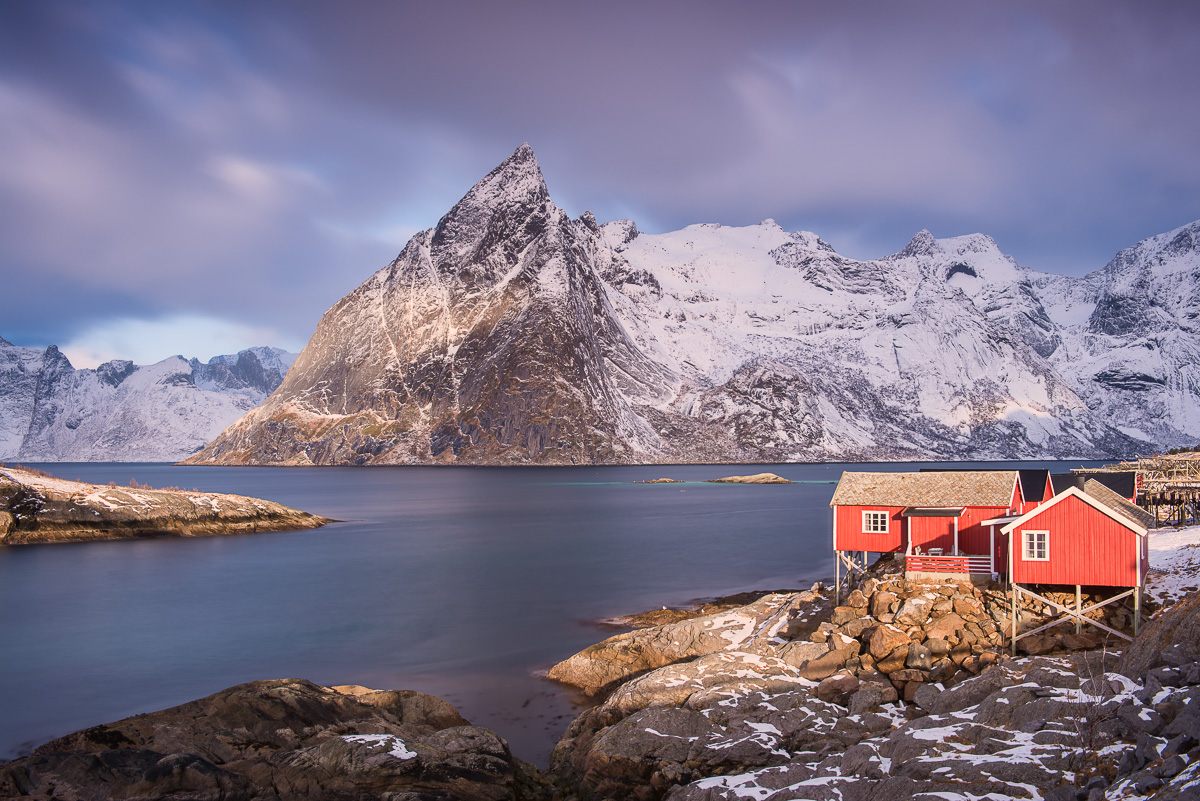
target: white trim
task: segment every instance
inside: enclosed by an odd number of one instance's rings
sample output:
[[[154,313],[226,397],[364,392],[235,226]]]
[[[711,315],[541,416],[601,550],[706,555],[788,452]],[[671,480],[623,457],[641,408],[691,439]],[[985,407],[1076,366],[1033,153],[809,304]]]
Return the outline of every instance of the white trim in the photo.
[[[867,534],[886,534],[890,533],[890,512],[883,510],[862,510],[862,533]],[[883,526],[882,531],[876,527],[879,514],[883,516]],[[868,515],[873,518],[870,524],[868,522]]]
[[[833,512],[832,527],[832,539],[833,549],[835,553],[837,552],[838,514],[838,505],[832,505]]]
[[[1001,529],[1002,533],[1008,534],[1021,525],[1071,496],[1077,497],[1095,509],[1138,535],[1143,537],[1147,535],[1147,529],[1131,520],[1075,487],[1070,487],[1034,509],[1012,521]]]
[[[1021,543],[1022,561],[1037,562],[1046,562],[1050,561],[1050,532],[1047,530],[1021,530]],[[1032,535],[1042,535],[1038,538],[1044,540],[1045,556],[1030,556],[1031,551],[1036,552],[1037,548],[1030,548]]]

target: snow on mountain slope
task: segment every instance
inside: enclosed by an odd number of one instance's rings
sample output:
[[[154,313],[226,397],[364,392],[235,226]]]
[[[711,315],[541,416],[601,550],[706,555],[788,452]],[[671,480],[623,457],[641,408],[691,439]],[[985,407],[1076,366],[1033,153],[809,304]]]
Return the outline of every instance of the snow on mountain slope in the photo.
[[[1082,345],[1070,325],[1108,328],[1128,318],[1128,337],[1143,329],[1125,310],[1142,286],[1124,275],[1070,279],[1033,272],[1004,255],[991,238],[978,234],[938,240],[923,230],[899,253],[869,262],[847,259],[810,232],[789,233],[769,220],[755,226],[694,225],[668,234],[641,234],[631,220],[598,225],[589,212],[573,221],[552,203],[532,151],[525,145],[473,188],[434,228],[414,236],[397,258],[328,311],[280,389],[268,402],[229,428],[192,461],[199,463],[566,463],[941,458],[977,459],[1116,456],[1149,449],[1148,430],[1129,423],[1138,411],[1132,403],[1099,414],[1114,385],[1066,368]],[[1183,310],[1161,318],[1160,339],[1190,343]],[[1082,298],[1093,305],[1085,315],[1077,308]],[[1115,311],[1093,323],[1101,306]]]
[[[280,383],[294,355],[274,348],[255,348],[233,355],[217,356],[206,364],[174,356],[153,365],[139,367],[128,361],[111,361],[94,370],[76,370],[54,345],[44,350],[16,347],[0,339],[0,459],[31,461],[175,461],[197,451],[223,428],[260,403]]]
[[[1052,364],[1077,388],[1090,409],[1102,417],[1113,421],[1131,435],[1164,445],[1192,445],[1200,432],[1200,220],[1146,240],[1117,254],[1106,267],[1081,279],[1045,282],[1041,289],[1047,308],[1062,335],[1063,347],[1051,357]]]
[[[921,231],[900,254],[868,263],[845,259],[812,233],[789,234],[770,221],[743,229],[701,224],[668,234],[630,236],[629,225],[607,226],[608,242],[630,266],[626,273],[648,275],[658,292],[618,282],[613,288],[627,297],[625,325],[639,333],[639,344],[661,354],[687,384],[674,410],[738,429],[738,440],[774,458],[894,458],[902,454],[992,458],[1093,453],[1132,445],[1093,418],[1077,394],[1045,362],[1040,351],[1056,340],[1029,282],[1032,274],[1001,253],[990,238],[976,235],[940,241]]]

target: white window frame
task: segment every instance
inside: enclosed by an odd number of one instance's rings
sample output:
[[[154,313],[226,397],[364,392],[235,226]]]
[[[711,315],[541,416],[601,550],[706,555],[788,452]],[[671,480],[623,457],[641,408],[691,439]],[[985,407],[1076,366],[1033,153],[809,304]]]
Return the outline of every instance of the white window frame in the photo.
[[[862,532],[870,534],[885,534],[890,532],[890,513],[886,511],[876,510],[864,510],[862,513]],[[879,528],[879,522],[882,518],[882,528]]]
[[[1022,561],[1050,561],[1050,543],[1048,530],[1022,530]],[[1042,555],[1037,555],[1040,550]],[[1043,547],[1038,548],[1039,544]]]

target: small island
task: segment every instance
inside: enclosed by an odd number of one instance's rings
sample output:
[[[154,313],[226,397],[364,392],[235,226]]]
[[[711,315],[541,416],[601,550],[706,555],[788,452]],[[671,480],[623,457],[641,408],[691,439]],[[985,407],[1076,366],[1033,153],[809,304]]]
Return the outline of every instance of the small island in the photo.
[[[156,536],[208,536],[315,528],[334,521],[269,501],[236,495],[169,489],[154,489],[133,483],[129,486],[97,485],[60,479],[29,468],[0,466],[0,546],[144,538]]]
[[[796,483],[773,473],[765,472],[747,476],[730,476],[722,478],[706,480],[706,483],[727,483],[750,484],[789,484]]]

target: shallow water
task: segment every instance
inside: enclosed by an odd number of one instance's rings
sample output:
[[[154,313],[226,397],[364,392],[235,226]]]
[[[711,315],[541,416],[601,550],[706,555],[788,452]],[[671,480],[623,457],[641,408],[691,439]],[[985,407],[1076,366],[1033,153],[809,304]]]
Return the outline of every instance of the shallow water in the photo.
[[[70,731],[195,699],[243,681],[296,676],[316,682],[418,690],[446,697],[473,723],[498,729],[518,756],[541,764],[579,706],[566,689],[539,678],[538,671],[613,633],[593,620],[752,589],[800,588],[833,577],[829,499],[842,469],[906,470],[914,465],[810,465],[563,468],[219,468],[142,464],[39,464],[61,478],[238,493],[265,498],[346,522],[308,531],[194,539],[170,539],[0,548],[0,760]],[[704,479],[766,470],[803,483],[791,485],[700,484]],[[684,484],[636,484],[662,475],[685,480]],[[1078,463],[1020,463],[1063,471]]]

